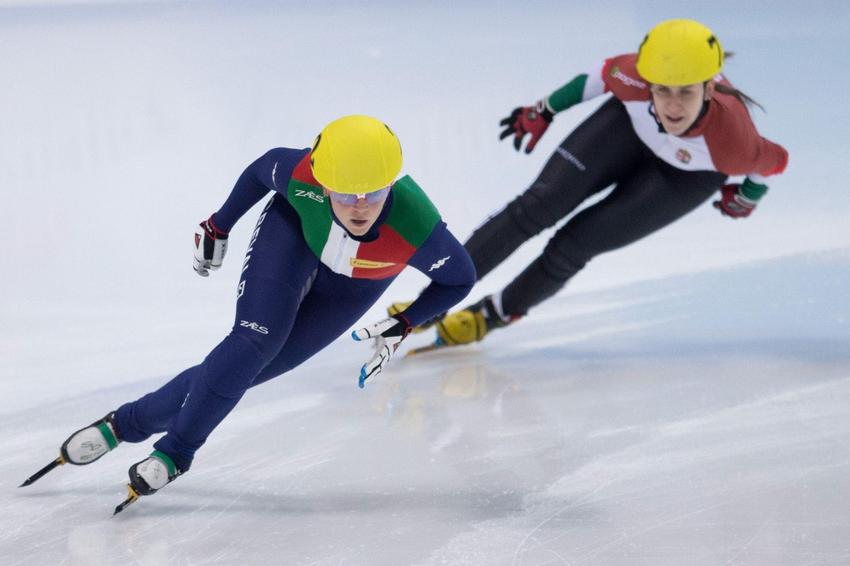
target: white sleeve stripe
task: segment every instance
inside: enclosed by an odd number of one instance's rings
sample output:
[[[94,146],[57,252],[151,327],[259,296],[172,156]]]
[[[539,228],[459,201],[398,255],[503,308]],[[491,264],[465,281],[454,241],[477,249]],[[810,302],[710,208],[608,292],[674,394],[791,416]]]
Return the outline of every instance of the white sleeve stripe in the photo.
[[[604,61],[591,68],[587,73],[587,78],[582,96],[582,102],[602,95],[605,91],[605,84],[602,78],[602,74],[604,66]]]

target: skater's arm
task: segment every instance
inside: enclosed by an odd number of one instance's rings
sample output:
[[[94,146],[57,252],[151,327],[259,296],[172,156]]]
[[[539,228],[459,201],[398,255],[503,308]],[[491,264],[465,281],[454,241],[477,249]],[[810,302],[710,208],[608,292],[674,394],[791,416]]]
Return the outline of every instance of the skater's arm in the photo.
[[[214,215],[215,225],[225,232],[229,232],[238,220],[252,207],[271,191],[286,193],[288,184],[293,170],[297,164],[304,156],[308,150],[301,150],[286,148],[277,148],[269,151],[249,165],[240,176],[226,201]]]
[[[451,233],[443,222],[439,222],[424,244],[420,247],[408,263],[431,278],[432,282],[404,312],[411,325],[415,326],[447,311],[467,296],[476,280],[475,268],[466,250]]]
[[[704,135],[712,159],[718,170],[729,175],[747,175],[752,183],[766,184],[766,178],[783,173],[788,163],[788,152],[784,147],[761,136],[750,119],[742,104],[737,104],[731,108],[720,106],[715,114],[715,120],[706,129]]]
[[[579,103],[604,94],[608,88],[602,79],[602,71],[605,64],[599,64],[594,69],[587,73],[580,74],[548,96],[543,98],[532,105],[514,108],[510,115],[500,121],[500,125],[505,128],[500,135],[500,140],[513,136],[513,146],[518,152],[521,148],[524,140],[528,134],[525,150],[526,154],[531,153],[548,128],[557,113],[567,109]]]
[[[788,163],[788,152],[784,147],[761,136],[754,124],[744,104],[729,95],[714,95],[712,122],[707,124],[703,135],[710,152],[712,160],[719,170],[729,175],[747,175],[743,182],[724,186],[721,192],[721,198],[713,204],[724,214],[736,218],[746,217],[750,215],[760,200],[768,191],[768,177],[783,173]]]
[[[604,63],[599,63],[587,72],[578,75],[562,86],[557,89],[544,99],[545,106],[554,115],[584,101],[600,96],[606,92],[605,84],[602,79],[602,72]]]

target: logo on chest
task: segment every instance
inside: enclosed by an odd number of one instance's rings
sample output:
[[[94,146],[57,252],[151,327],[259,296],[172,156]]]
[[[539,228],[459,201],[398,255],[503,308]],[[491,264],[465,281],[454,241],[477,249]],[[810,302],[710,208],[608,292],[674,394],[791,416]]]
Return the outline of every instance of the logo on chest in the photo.
[[[384,262],[351,257],[349,261],[351,267],[363,269],[380,269],[397,265],[393,262]]]
[[[679,148],[676,153],[675,156],[677,160],[684,164],[688,164],[691,162],[692,158],[691,154],[685,148]]]

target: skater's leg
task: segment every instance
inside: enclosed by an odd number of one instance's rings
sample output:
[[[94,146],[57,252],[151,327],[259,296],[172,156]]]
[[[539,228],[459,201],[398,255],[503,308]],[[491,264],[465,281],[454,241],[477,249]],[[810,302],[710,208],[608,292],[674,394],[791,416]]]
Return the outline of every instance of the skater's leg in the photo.
[[[529,238],[554,225],[574,211],[587,198],[632,175],[652,154],[637,136],[623,104],[615,99],[610,99],[568,136],[549,160],[540,175],[526,192],[518,197],[474,232],[465,245],[473,260],[479,280],[496,267]],[[507,325],[518,313],[503,307],[500,293],[482,299],[436,322],[439,343],[450,345],[465,344],[483,339],[491,329]],[[562,286],[564,282],[547,279],[531,283],[540,287],[520,291],[548,296]],[[533,263],[526,271],[538,269]]]
[[[174,378],[155,391],[147,394],[135,401],[122,405],[115,413],[116,426],[120,439],[129,442],[142,442],[154,434],[164,432],[168,424],[174,417],[182,405],[188,393],[190,385],[202,370],[203,365],[199,364],[183,371]]]
[[[319,261],[304,242],[297,216],[283,198],[272,199],[260,218],[247,255],[239,288],[236,317],[232,331],[199,365],[185,371],[160,389],[120,408],[118,426],[121,436],[136,441],[164,429],[169,433],[154,446],[170,455],[184,472],[190,466],[192,456],[211,431],[232,408],[263,367],[276,356],[288,336],[298,305],[312,281]]]
[[[355,322],[376,302],[392,280],[388,279],[375,281],[363,279],[353,279],[332,272],[322,266],[309,293],[302,302],[288,339],[276,358],[266,366],[252,384],[257,385],[292,369],[311,357],[340,336],[347,333]],[[360,368],[352,368],[351,376],[356,376]]]
[[[473,260],[479,280],[502,262],[523,243],[543,230],[554,225],[569,214],[591,195],[601,191],[626,175],[635,167],[646,149],[635,134],[626,111],[619,101],[612,99],[604,104],[568,136],[548,161],[538,177],[526,191],[476,229],[464,245]]]
[[[626,246],[670,224],[695,209],[719,189],[726,177],[721,173],[705,171],[682,171],[654,158],[632,176],[620,182],[606,198],[578,214],[556,233],[541,255],[504,289],[501,295],[501,306],[504,313],[510,316],[523,316],[531,308],[553,295],[592,258],[602,253]]]
[[[239,287],[236,316],[232,331],[207,357],[201,365],[200,371],[192,381],[184,403],[168,427],[167,434],[154,444],[155,448],[169,455],[181,471],[187,470],[197,449],[204,443],[211,432],[235,406],[262,369],[276,357],[289,335],[300,303],[311,287],[318,267],[318,259],[307,246],[300,231],[300,222],[291,206],[277,195],[260,218],[247,254]]]

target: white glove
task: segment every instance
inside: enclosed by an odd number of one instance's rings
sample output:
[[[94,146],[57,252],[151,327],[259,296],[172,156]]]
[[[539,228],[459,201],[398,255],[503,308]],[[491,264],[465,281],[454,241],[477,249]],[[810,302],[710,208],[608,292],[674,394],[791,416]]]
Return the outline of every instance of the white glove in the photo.
[[[364,388],[366,380],[380,373],[389,362],[401,342],[411,331],[412,327],[404,316],[400,313],[393,317],[385,319],[370,326],[352,332],[352,338],[357,341],[363,341],[369,339],[374,339],[375,353],[361,369],[359,380],[359,387]]]
[[[221,267],[224,258],[227,250],[228,233],[216,228],[212,215],[210,218],[200,223],[195,230],[194,245],[194,270],[203,277],[207,277],[210,269],[215,270]]]

